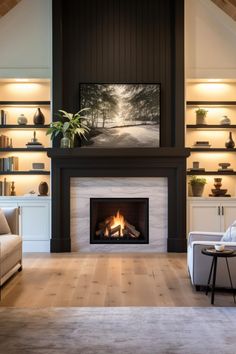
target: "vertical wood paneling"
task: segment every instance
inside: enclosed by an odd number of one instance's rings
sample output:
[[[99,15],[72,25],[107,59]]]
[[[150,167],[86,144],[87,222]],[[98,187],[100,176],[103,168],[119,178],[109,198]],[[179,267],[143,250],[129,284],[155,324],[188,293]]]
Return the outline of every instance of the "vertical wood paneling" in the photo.
[[[54,12],[61,2],[62,24],[63,57],[62,66],[63,95],[60,107],[76,111],[79,107],[79,82],[112,82],[161,83],[161,146],[168,146],[183,145],[183,112],[181,104],[177,103],[176,97],[181,98],[184,90],[183,53],[183,0],[59,0],[54,0]],[[176,58],[176,52],[177,44],[181,49]],[[56,74],[54,69],[54,75],[61,75],[59,66]],[[58,37],[59,33],[54,33],[54,37]],[[181,130],[179,135],[177,130]],[[54,56],[56,51],[54,47]]]

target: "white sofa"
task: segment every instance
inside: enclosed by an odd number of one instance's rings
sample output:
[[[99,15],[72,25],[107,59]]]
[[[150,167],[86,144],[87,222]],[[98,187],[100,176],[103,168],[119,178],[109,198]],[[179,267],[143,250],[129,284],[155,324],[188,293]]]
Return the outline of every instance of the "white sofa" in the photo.
[[[188,236],[187,262],[189,274],[192,283],[198,291],[202,287],[206,286],[210,270],[212,260],[212,256],[207,256],[201,253],[202,248],[213,247],[216,243],[220,244],[224,244],[227,248],[236,249],[236,242],[222,242],[220,241],[224,233],[203,232],[199,232],[190,232]],[[226,263],[224,258],[219,258],[217,264],[216,287],[230,288],[230,284],[227,269]],[[236,288],[236,257],[228,259],[233,285],[234,288]]]
[[[22,238],[18,235],[19,231],[19,217],[17,208],[1,208],[6,218],[11,231],[11,234],[1,234],[0,237],[0,288],[16,271],[20,271],[22,268]]]

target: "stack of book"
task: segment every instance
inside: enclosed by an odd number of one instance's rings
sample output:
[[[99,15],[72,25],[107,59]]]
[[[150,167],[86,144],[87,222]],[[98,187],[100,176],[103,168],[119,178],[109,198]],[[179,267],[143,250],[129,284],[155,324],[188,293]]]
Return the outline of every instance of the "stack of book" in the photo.
[[[7,178],[4,178],[4,181],[0,181],[0,196],[10,196],[11,194],[11,182],[9,182],[5,179]]]
[[[0,148],[8,148],[12,147],[12,139],[11,139],[5,135],[0,135]]]
[[[0,158],[0,171],[18,171],[19,165],[19,158],[14,156],[10,156],[12,157],[4,158]]]
[[[196,141],[194,145],[194,148],[210,148],[211,146],[209,143],[209,141]]]
[[[29,148],[43,148],[44,147],[41,143],[37,142],[30,142],[26,144],[26,147]]]
[[[1,109],[0,112],[0,124],[2,125],[6,125],[6,112],[5,111]]]

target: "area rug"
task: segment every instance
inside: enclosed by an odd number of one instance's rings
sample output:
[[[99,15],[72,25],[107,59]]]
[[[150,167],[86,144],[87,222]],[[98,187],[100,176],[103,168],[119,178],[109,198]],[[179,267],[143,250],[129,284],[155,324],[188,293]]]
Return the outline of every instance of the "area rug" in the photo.
[[[216,353],[225,354],[236,354],[235,332],[236,324],[236,308],[169,308],[139,307],[126,308],[55,308],[33,309],[0,308],[0,353],[9,354],[21,353],[58,354],[64,353],[77,354],[184,354]]]

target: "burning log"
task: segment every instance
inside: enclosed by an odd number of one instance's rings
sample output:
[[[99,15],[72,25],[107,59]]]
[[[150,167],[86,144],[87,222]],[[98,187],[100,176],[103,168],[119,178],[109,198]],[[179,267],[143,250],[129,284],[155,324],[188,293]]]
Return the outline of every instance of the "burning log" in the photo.
[[[95,231],[97,237],[118,237],[123,238],[123,237],[127,238],[131,237],[132,238],[138,238],[142,234],[137,230],[136,230],[135,226],[131,224],[125,220],[123,215],[118,211],[116,215],[108,217],[102,222],[101,221],[98,225],[98,230]]]
[[[136,229],[133,225],[129,224],[126,220],[125,225],[125,227],[128,232],[132,238],[133,237],[138,238],[140,236],[140,232],[137,230]]]
[[[109,232],[110,236],[112,237],[116,236],[121,237],[121,225],[119,225],[115,227],[110,229]],[[118,236],[117,234],[118,232]]]

